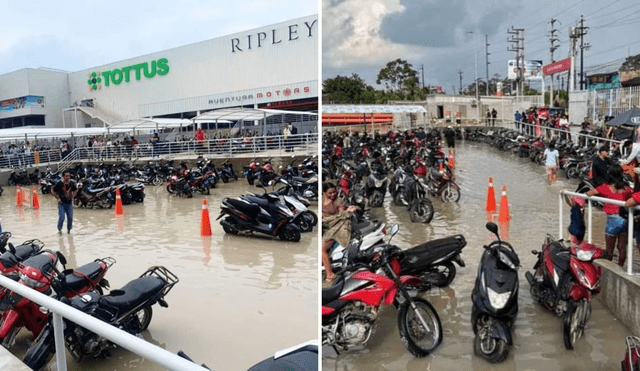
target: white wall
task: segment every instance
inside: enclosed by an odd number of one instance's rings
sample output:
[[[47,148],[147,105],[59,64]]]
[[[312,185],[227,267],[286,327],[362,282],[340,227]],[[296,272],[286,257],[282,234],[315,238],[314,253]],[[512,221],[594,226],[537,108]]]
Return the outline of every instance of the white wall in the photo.
[[[241,102],[247,104],[318,97],[318,45],[319,27],[318,16],[314,15],[172,49],[69,74],[70,102],[93,98],[99,108],[125,118],[160,115],[168,113],[218,108],[208,102],[228,96],[231,92],[243,92],[245,96],[258,89],[263,93],[263,100],[258,100],[257,93],[253,95],[254,101]],[[103,72],[160,59],[168,59],[169,72],[165,75],[147,79],[143,75],[138,82],[130,71],[130,81],[107,86],[103,79],[100,90],[90,90],[87,81],[91,72]],[[267,91],[297,87],[304,83],[313,90],[308,92],[292,93],[285,99],[281,96],[266,97]],[[261,40],[261,47],[257,46],[259,36]],[[226,106],[238,106],[235,102]],[[252,44],[249,50],[249,38]]]

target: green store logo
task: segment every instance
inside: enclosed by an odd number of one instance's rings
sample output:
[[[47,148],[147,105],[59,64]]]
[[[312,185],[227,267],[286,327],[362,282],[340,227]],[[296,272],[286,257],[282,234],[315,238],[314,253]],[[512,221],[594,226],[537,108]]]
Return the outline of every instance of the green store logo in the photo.
[[[111,84],[116,85],[120,85],[123,81],[129,83],[134,76],[136,81],[140,81],[143,76],[148,79],[155,77],[156,75],[165,76],[169,71],[168,59],[164,58],[163,58],[149,62],[145,62],[116,69],[99,72],[93,72],[89,74],[88,85],[91,91],[101,89],[101,84],[104,79],[104,86],[108,88]]]
[[[87,82],[89,87],[89,90],[93,91],[94,90],[98,90],[101,88],[101,84],[102,80],[100,76],[100,72],[93,72],[88,75],[89,78]]]

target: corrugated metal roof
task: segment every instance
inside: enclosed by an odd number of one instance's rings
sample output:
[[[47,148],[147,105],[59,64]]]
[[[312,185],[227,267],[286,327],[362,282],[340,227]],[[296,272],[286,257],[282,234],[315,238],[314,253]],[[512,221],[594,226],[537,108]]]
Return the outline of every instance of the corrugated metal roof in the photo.
[[[426,109],[422,106],[416,105],[322,105],[322,113],[427,113]]]

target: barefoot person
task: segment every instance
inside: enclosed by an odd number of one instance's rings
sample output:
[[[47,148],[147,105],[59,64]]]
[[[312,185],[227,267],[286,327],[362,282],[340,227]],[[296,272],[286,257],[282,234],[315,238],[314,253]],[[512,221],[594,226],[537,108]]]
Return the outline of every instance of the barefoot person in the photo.
[[[335,241],[344,246],[348,246],[350,240],[351,230],[351,213],[357,209],[355,206],[346,207],[343,201],[337,197],[338,193],[336,186],[326,181],[323,185],[322,218],[323,235],[322,240],[322,262],[325,268],[327,282],[331,282],[334,277],[330,262],[329,251]]]

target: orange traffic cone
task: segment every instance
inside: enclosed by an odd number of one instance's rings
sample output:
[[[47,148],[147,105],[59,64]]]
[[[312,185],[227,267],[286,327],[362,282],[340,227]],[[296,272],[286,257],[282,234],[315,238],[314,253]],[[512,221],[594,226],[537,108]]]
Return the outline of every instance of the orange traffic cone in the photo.
[[[590,164],[589,173],[588,172],[588,176],[591,180],[593,177],[593,173],[592,169],[593,165],[591,164]]]
[[[453,154],[451,150],[449,156],[449,161],[448,163],[449,167],[453,169],[455,164]]]
[[[504,184],[502,187],[501,199],[500,203],[499,216],[499,222],[509,222],[511,219],[509,212],[509,208],[508,201],[506,193],[506,187]]]
[[[488,189],[487,194],[486,213],[495,213],[496,209],[496,203],[495,194],[493,186],[493,179],[491,176],[489,179],[489,185]]]
[[[438,171],[441,172],[443,171],[444,164],[442,163],[444,162],[439,162]]]
[[[118,187],[116,190],[115,215],[122,215],[124,214],[123,209],[120,191]]]
[[[16,191],[16,205],[18,206],[22,206],[22,199],[21,190],[20,186],[17,186]]]
[[[210,236],[213,234],[212,233],[209,214],[207,200],[203,199],[202,207],[201,228],[201,236]]]
[[[39,202],[39,200],[37,192],[37,189],[34,185],[33,190],[32,207],[33,209],[37,209],[40,207]]]

